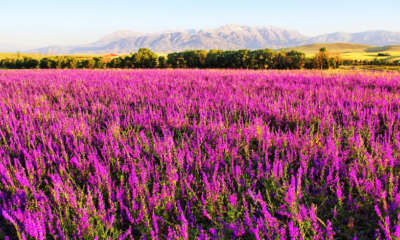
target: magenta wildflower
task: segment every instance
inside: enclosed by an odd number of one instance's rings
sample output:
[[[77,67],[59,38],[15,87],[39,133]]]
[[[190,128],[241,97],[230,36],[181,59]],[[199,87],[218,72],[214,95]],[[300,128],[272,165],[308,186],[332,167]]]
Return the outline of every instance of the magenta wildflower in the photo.
[[[326,230],[327,232],[326,234],[328,239],[333,239],[333,238],[335,234],[332,227],[332,223],[328,220],[327,221],[327,226]]]
[[[333,217],[336,218],[337,218],[337,213],[336,206],[333,211]]]
[[[400,74],[391,72],[283,71],[223,70],[161,70],[157,69],[88,71],[68,70],[0,71],[0,237],[16,239],[17,228],[21,239],[88,239],[92,238],[147,239],[215,239],[252,237],[258,239],[329,239],[346,236],[360,239],[399,238],[400,179],[396,171],[400,168]],[[268,50],[243,52],[265,60],[265,66],[279,63],[269,62]],[[187,52],[184,57],[190,56],[201,62],[218,61],[218,50],[213,59]],[[282,58],[293,58],[292,53],[279,53]],[[181,61],[181,57],[172,55],[169,61]],[[124,60],[132,69],[131,56]],[[232,63],[248,58],[232,58]],[[113,63],[118,64],[121,59],[115,58]]]
[[[288,225],[290,238],[294,240],[297,239],[298,235],[299,235],[299,231],[298,227],[295,227],[293,223],[293,221],[290,221]]]
[[[237,197],[233,195],[229,195],[229,198],[228,196],[230,204],[235,207],[237,204]]]

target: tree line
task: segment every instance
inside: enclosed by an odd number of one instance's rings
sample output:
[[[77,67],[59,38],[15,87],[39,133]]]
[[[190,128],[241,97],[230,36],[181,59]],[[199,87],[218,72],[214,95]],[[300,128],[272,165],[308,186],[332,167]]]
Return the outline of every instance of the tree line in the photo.
[[[361,60],[345,60],[343,61],[343,65],[374,65],[383,66],[396,66],[400,65],[400,60],[391,61],[387,59],[381,59],[375,58],[372,60],[367,60],[369,59]]]
[[[340,53],[331,53],[325,48],[321,48],[319,52],[312,58],[306,58],[305,54],[295,50],[287,51],[283,50],[276,52],[270,49],[248,50],[250,49],[234,50],[219,50],[213,49],[209,51],[203,50],[188,50],[180,52],[169,53],[166,57],[157,55],[149,49],[145,48],[140,48],[137,53],[124,56],[114,57],[111,55],[107,55],[90,59],[78,59],[72,56],[49,57],[38,60],[27,57],[20,59],[4,59],[0,61],[0,67],[4,66],[10,69],[31,69],[35,68],[46,69],[94,69],[117,68],[211,68],[242,69],[321,69],[338,68],[343,62]]]

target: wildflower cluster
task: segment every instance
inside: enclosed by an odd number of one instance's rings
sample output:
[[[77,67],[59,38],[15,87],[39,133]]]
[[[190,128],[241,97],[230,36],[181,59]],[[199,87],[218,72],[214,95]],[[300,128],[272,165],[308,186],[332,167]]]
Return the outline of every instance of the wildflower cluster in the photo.
[[[400,239],[400,123],[400,75],[393,73],[352,73],[311,71],[155,70],[113,71],[36,70],[32,71],[0,71],[0,239],[308,239],[359,238]]]

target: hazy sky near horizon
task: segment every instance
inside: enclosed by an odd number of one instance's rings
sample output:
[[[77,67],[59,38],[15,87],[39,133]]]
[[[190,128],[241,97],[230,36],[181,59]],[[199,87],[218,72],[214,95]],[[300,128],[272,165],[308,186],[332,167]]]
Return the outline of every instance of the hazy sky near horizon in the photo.
[[[170,29],[211,29],[228,24],[236,24],[252,26],[273,26],[293,30],[298,30],[302,35],[313,36],[335,32],[359,32],[369,30],[379,30],[400,31],[400,0],[337,0],[333,1],[317,0],[216,0],[191,1],[185,0],[171,0],[167,1],[155,0],[140,1],[134,0],[73,0],[65,1],[43,0],[30,1],[26,0],[6,1],[0,5],[0,44],[7,43],[32,45],[36,46],[84,44],[96,41],[105,35],[118,30],[131,30],[139,32],[152,32]]]

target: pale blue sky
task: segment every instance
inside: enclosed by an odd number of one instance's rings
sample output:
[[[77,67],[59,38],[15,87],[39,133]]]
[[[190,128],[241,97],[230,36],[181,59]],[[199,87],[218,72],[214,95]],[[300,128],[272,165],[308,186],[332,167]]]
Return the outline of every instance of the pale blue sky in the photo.
[[[105,35],[118,30],[131,30],[141,32],[151,32],[169,29],[210,29],[229,24],[236,24],[254,26],[268,25],[288,29],[296,30],[307,36],[314,36],[338,31],[347,32],[357,32],[369,30],[381,30],[400,31],[400,0],[335,0],[331,1],[313,0],[250,0],[246,1],[232,0],[205,0],[199,1],[177,0],[144,0],[140,1],[132,0],[69,0],[65,1],[55,0],[20,0],[18,1],[4,1],[0,5],[0,43],[28,44],[37,46],[83,44],[93,42]]]

